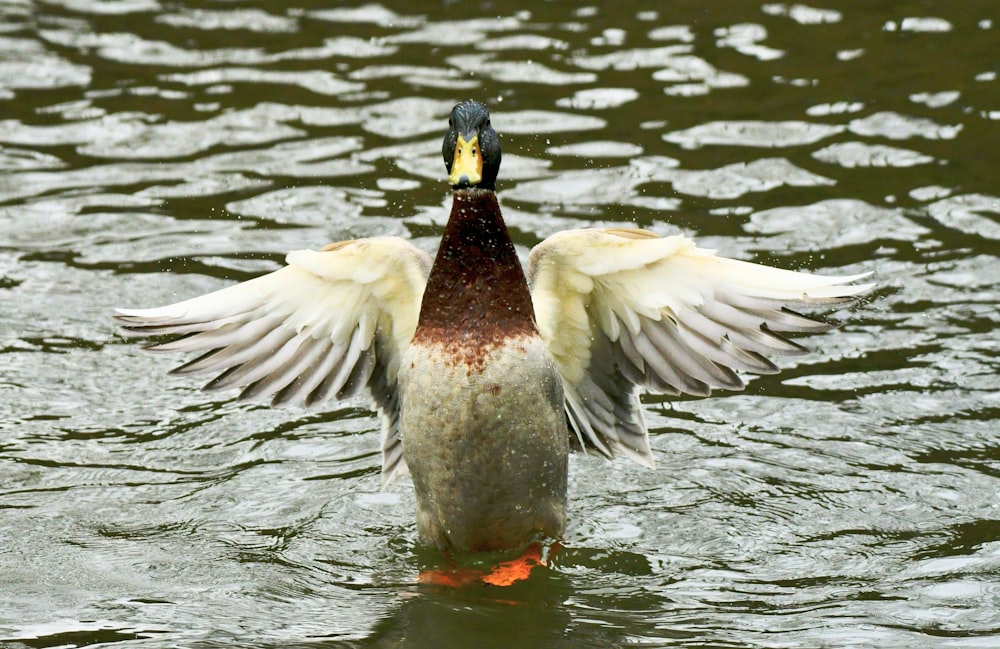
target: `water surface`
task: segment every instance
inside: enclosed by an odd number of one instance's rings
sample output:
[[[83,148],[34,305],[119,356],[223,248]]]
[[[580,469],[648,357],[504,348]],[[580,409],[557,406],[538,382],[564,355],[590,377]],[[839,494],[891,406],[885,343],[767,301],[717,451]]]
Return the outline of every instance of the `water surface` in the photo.
[[[0,644],[13,647],[375,647],[658,646],[763,647],[993,647],[1000,644],[1000,388],[997,335],[1000,144],[995,2],[828,2],[821,6],[767,2],[442,3],[295,3],[24,0],[0,4]],[[752,379],[747,390],[702,400],[645,398],[657,470],[581,456],[572,459],[569,530],[552,569],[508,590],[479,587],[443,592],[416,586],[417,572],[437,559],[415,543],[412,487],[379,488],[378,419],[362,404],[334,404],[329,411],[273,410],[196,390],[197,382],[163,376],[172,359],[144,354],[114,333],[112,306],[155,306],[210,291],[279,267],[286,252],[346,238],[392,233],[433,251],[450,207],[439,151],[449,107],[469,96],[490,104],[504,150],[499,199],[521,252],[562,228],[625,224],[688,234],[726,256],[827,273],[875,272],[879,287],[870,299],[838,317],[844,326],[808,341],[815,353],[789,362],[781,375]]]

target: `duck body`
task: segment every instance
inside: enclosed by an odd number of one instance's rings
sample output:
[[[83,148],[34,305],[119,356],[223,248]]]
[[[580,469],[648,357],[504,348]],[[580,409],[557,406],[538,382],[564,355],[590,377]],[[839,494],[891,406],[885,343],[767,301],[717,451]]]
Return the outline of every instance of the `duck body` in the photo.
[[[417,502],[417,529],[421,542],[432,547],[470,551],[486,551],[516,547],[537,536],[560,538],[565,528],[568,455],[568,434],[560,379],[539,335],[512,336],[483,350],[475,339],[468,341],[478,349],[416,343],[404,354],[400,375],[402,453],[412,478]],[[477,365],[469,365],[465,359],[475,356]]]
[[[535,325],[530,291],[492,190],[471,188],[455,190],[451,214],[426,286],[414,338],[402,356],[399,377],[402,454],[413,480],[417,497],[417,527],[422,543],[444,549],[483,550],[512,547],[538,534],[558,539],[565,525],[568,438],[562,387],[558,372]]]
[[[559,539],[566,525],[568,454],[573,450],[625,456],[651,468],[653,457],[638,395],[640,387],[659,393],[705,396],[717,388],[740,390],[744,384],[737,371],[770,374],[779,370],[764,354],[798,354],[807,351],[781,334],[826,330],[830,325],[798,314],[788,307],[845,304],[872,286],[852,283],[867,275],[825,276],[783,270],[720,257],[679,235],[667,237],[633,228],[569,230],[552,235],[533,249],[523,270],[503,220],[494,188],[500,162],[499,142],[484,105],[468,100],[453,108],[442,151],[453,192],[452,209],[435,259],[399,237],[369,238],[289,253],[286,268],[209,294],[155,309],[119,309],[117,318],[129,335],[165,338],[148,346],[150,350],[201,352],[172,373],[216,373],[204,389],[241,388],[240,398],[270,398],[272,405],[317,404],[364,394],[382,415],[382,480],[386,485],[408,474],[413,478],[420,542],[443,550],[490,551],[522,547],[541,536]]]

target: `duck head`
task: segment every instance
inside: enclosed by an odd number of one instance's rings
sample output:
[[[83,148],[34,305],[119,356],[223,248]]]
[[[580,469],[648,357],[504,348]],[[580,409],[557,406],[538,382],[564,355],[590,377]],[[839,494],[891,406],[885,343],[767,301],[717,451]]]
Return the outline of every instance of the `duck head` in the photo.
[[[453,108],[449,122],[449,129],[444,138],[442,152],[445,164],[449,174],[449,182],[454,189],[475,187],[494,190],[501,159],[501,154],[498,136],[491,126],[489,110],[485,105],[479,102],[468,100],[458,104]]]

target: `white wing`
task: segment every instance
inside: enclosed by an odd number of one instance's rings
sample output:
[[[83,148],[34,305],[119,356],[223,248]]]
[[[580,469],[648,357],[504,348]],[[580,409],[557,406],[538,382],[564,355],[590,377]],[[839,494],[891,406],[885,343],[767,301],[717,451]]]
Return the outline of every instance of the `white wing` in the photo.
[[[334,243],[319,251],[304,250],[289,253],[286,268],[215,292],[157,309],[118,309],[116,317],[130,335],[171,337],[148,347],[152,351],[203,352],[199,357],[171,371],[176,374],[218,373],[203,389],[243,388],[239,398],[270,398],[274,407],[297,403],[309,405],[331,398],[342,399],[367,391],[383,416],[383,481],[389,482],[406,473],[400,446],[396,381],[399,359],[414,334],[431,258],[401,238],[386,237]]]
[[[779,370],[763,354],[805,352],[804,348],[784,338],[779,333],[821,331],[831,326],[789,311],[790,306],[839,303],[868,290],[872,285],[846,285],[867,275],[822,277],[718,257],[712,251],[700,249],[683,236],[663,237],[641,229],[585,229],[559,232],[536,246],[530,254],[527,273],[538,327],[562,377],[566,396],[566,410],[579,447],[595,449],[609,458],[618,451],[645,465],[653,464],[636,385],[661,393],[707,395],[713,388],[742,389],[744,385],[736,370],[772,374]]]

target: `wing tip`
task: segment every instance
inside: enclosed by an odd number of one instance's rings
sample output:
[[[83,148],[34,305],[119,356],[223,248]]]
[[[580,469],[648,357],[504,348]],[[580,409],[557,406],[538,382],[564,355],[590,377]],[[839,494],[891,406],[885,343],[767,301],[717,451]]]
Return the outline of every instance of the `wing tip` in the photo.
[[[142,309],[118,307],[113,307],[114,318],[140,319],[160,317],[167,317],[162,312],[164,307]]]
[[[620,455],[647,469],[655,470],[656,466],[655,459],[649,446],[648,437],[643,439],[643,448],[633,448],[623,443],[619,440],[608,440],[610,455],[605,456],[609,461]]]

